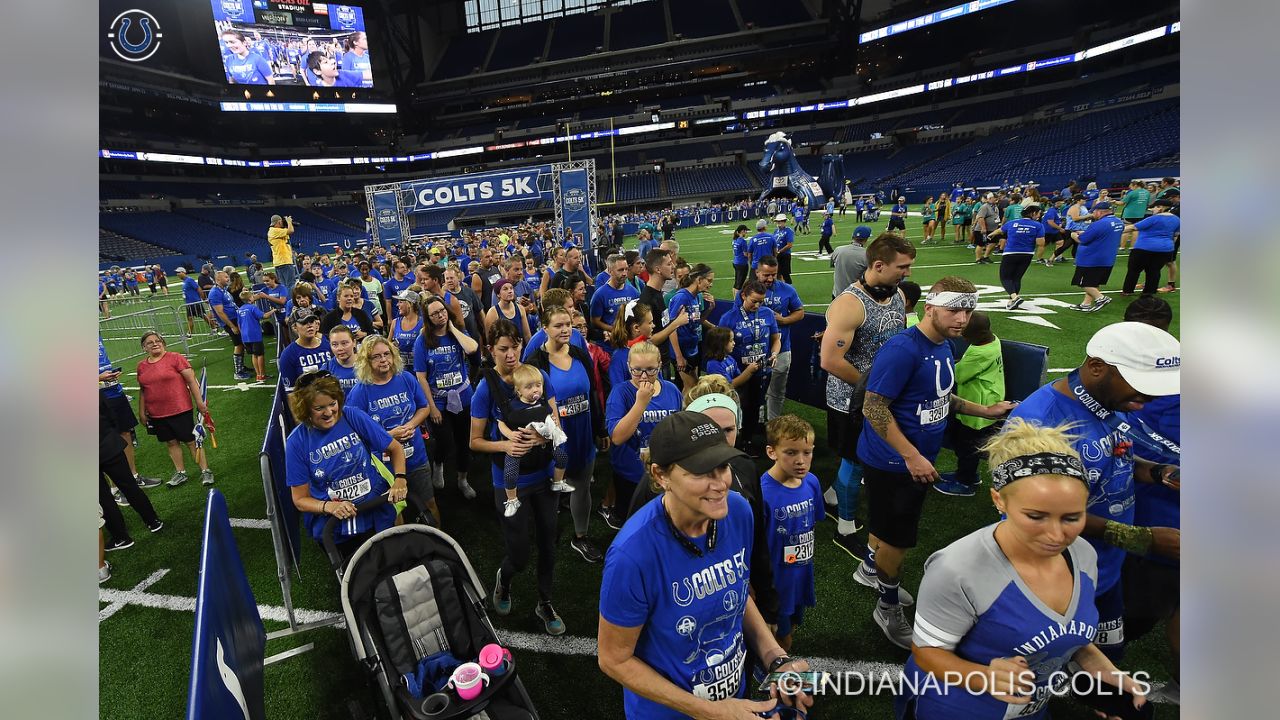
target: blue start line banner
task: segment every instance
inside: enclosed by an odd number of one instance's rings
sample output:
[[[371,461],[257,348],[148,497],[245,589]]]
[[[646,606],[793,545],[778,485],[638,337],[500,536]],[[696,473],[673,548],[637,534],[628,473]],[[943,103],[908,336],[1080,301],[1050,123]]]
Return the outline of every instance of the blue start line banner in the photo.
[[[552,165],[545,165],[525,168],[409,182],[401,186],[412,199],[412,204],[405,207],[406,211],[416,213],[503,203],[545,200],[553,200]]]

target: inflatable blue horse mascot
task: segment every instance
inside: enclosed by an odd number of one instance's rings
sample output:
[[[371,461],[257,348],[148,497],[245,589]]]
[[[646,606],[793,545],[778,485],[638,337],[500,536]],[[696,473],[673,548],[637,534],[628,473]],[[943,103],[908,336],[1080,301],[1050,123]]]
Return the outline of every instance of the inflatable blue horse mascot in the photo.
[[[819,178],[819,182],[827,198],[836,198],[837,205],[841,201],[845,188],[845,179],[843,161],[843,155],[836,153],[822,155],[822,169]]]
[[[793,196],[811,210],[821,209],[826,204],[822,186],[800,166],[793,153],[791,142],[783,132],[775,132],[766,139],[764,154],[760,163],[761,169],[769,172],[769,178],[758,200],[762,200],[775,195],[783,196],[788,195]]]

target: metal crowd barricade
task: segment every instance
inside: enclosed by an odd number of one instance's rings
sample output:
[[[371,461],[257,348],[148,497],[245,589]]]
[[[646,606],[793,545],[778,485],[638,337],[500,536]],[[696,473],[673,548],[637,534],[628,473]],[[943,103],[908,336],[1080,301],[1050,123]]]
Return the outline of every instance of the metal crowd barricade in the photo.
[[[195,328],[192,334],[187,333],[187,305],[153,305],[143,310],[121,314],[114,314],[109,318],[99,318],[99,332],[109,357],[116,363],[139,359],[145,354],[139,343],[142,333],[151,330],[161,333],[171,350],[179,350],[190,357],[192,350],[219,341],[221,336],[212,334],[206,321],[201,317],[197,317],[194,322]]]

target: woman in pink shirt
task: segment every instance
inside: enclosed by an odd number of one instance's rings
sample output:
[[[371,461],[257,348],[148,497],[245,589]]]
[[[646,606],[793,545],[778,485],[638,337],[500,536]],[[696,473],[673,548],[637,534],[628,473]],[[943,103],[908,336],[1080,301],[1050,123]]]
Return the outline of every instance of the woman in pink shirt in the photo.
[[[195,421],[192,413],[193,407],[203,415],[208,413],[208,408],[200,396],[197,380],[190,363],[182,353],[168,352],[163,337],[156,331],[146,331],[140,340],[146,355],[137,365],[137,375],[140,389],[139,402],[139,417],[149,433],[165,444],[176,471],[167,484],[173,488],[187,481],[182,444],[186,444],[201,469],[202,484],[213,485],[214,474],[208,467],[205,453],[195,448]]]

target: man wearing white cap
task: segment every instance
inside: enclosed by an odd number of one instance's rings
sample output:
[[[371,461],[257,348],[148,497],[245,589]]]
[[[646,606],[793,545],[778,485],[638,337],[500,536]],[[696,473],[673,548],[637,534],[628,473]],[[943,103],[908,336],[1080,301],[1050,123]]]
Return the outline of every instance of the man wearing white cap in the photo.
[[[756,221],[756,234],[747,240],[747,253],[751,270],[754,271],[762,258],[769,256],[777,256],[776,236],[768,231],[768,221],[763,218]]]
[[[778,213],[774,219],[777,225],[774,235],[774,241],[779,269],[779,275],[784,282],[791,284],[791,269],[792,259],[791,255],[795,240],[794,230],[787,226],[788,216],[784,213]]]
[[[1180,393],[1180,345],[1177,339],[1159,328],[1139,322],[1123,322],[1103,327],[1087,342],[1085,362],[1067,376],[1037,390],[1013,410],[1012,415],[1050,427],[1073,422],[1072,433],[1086,471],[1090,496],[1084,534],[1098,553],[1098,579],[1095,597],[1100,616],[1096,644],[1111,657],[1118,657],[1124,649],[1122,569],[1127,553],[1179,558],[1180,532],[1175,528],[1134,526],[1135,483],[1161,483],[1175,490],[1179,483],[1177,466],[1154,463],[1141,458],[1181,453],[1177,445],[1131,416],[1153,398]]]
[[[274,267],[278,280],[287,290],[291,290],[297,279],[297,274],[290,239],[295,230],[290,216],[273,215],[267,234],[267,239],[271,247]]]

